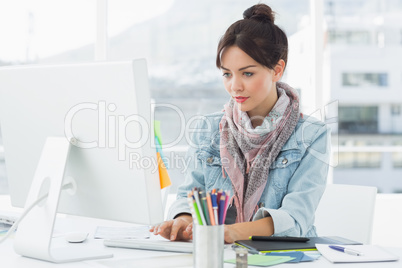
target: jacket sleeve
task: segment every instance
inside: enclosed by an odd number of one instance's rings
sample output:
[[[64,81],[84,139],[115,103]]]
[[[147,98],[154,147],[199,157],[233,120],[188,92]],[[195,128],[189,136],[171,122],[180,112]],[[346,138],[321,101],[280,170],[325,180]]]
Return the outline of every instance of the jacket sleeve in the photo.
[[[281,205],[278,209],[260,208],[254,216],[253,220],[257,220],[266,217],[271,216],[274,223],[274,236],[305,236],[310,235],[309,232],[313,228],[315,211],[325,189],[329,166],[330,152],[330,130],[326,125],[322,125],[317,131],[310,142],[302,142],[307,148],[298,166],[288,184],[287,193],[284,197]]]

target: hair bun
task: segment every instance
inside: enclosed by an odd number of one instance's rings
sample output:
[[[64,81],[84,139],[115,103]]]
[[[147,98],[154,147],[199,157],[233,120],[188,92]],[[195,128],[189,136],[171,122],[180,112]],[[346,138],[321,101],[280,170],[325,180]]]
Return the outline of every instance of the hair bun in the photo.
[[[243,18],[246,19],[251,19],[262,22],[269,23],[267,22],[274,23],[275,17],[274,13],[270,7],[264,4],[257,4],[245,10],[243,14]]]

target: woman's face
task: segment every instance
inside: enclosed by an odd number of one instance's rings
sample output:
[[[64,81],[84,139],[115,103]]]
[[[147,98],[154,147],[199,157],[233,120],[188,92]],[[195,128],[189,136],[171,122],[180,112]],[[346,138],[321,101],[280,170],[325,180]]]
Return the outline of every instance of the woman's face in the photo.
[[[232,46],[223,50],[221,58],[221,68],[223,75],[223,81],[226,90],[237,103],[241,111],[247,112],[249,117],[253,120],[253,117],[259,121],[268,115],[278,99],[276,87],[276,83],[282,75],[283,69],[281,69],[278,75],[276,66],[274,71],[262,65],[257,62],[237,46]]]

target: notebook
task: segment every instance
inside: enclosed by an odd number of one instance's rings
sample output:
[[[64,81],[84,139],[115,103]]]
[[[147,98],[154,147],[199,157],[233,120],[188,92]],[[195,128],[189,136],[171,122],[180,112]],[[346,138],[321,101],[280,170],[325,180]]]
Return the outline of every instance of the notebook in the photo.
[[[309,237],[309,241],[305,242],[295,242],[273,241],[263,241],[243,240],[235,241],[236,244],[258,251],[262,252],[283,251],[293,251],[297,250],[298,251],[302,251],[317,250],[315,244],[329,244],[352,245],[361,245],[361,243],[340,237],[334,236],[329,236],[327,237]]]
[[[328,260],[333,263],[342,263],[365,262],[370,262],[391,261],[395,261],[399,259],[399,257],[392,254],[388,252],[382,248],[378,246],[372,245],[350,245],[345,248],[356,250],[364,254],[363,256],[358,256],[347,254],[343,252],[337,251],[330,248],[325,244],[317,244],[316,246],[319,252]]]

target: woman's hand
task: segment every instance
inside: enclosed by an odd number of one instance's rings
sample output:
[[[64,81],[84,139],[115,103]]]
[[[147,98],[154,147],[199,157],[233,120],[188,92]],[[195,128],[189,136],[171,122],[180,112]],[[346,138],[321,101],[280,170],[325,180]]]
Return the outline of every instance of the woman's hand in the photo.
[[[257,236],[255,235],[264,236],[271,236],[274,232],[274,228],[273,221],[271,217],[265,217],[265,218],[250,222],[246,222],[233,224],[224,226],[224,239],[226,243],[232,243],[237,240],[247,240],[251,236]]]
[[[151,227],[149,231],[154,233],[154,235],[160,235],[165,238],[171,240],[188,240],[192,239],[192,235],[193,221],[191,215],[182,215],[174,219],[166,221],[158,225]]]
[[[229,243],[229,244],[233,243],[237,240],[241,240],[239,232],[236,229],[237,224],[233,224],[231,225],[225,225],[224,228],[224,239],[225,243]]]

